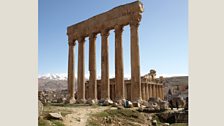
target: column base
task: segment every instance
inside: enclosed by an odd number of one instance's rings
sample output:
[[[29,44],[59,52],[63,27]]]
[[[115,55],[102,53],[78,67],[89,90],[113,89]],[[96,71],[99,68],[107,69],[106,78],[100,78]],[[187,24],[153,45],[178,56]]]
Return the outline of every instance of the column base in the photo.
[[[70,103],[68,104],[75,104],[76,103],[76,99],[74,98],[70,98],[68,102]]]
[[[78,102],[76,103],[81,104],[85,104],[86,103],[86,99],[80,99],[76,101]]]

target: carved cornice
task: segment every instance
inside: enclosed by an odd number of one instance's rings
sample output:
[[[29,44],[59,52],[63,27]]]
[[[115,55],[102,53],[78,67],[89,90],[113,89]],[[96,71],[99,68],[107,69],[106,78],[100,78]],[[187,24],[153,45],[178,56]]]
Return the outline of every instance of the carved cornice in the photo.
[[[135,24],[139,24],[139,22],[141,19],[141,14],[143,11],[143,5],[141,2],[137,1],[134,2],[116,7],[108,11],[95,16],[88,19],[79,23],[72,25],[67,28],[67,35],[72,35],[74,39],[78,40],[79,36],[85,36],[85,37],[89,36],[93,33],[99,34],[97,33],[102,33],[102,29],[108,29],[110,30],[115,28],[117,24],[119,24],[123,26],[130,24],[130,23]]]

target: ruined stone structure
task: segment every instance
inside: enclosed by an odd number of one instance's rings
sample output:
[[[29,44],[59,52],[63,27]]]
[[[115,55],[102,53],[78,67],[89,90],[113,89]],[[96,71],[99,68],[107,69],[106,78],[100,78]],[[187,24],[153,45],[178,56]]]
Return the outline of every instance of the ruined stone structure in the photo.
[[[157,81],[155,79],[154,81],[147,79],[150,78],[151,74],[147,74],[147,75],[141,77],[141,86],[144,87],[144,92],[142,89],[142,100],[147,100],[152,97],[154,97],[159,98],[163,100],[164,98],[164,90],[163,79],[161,79],[162,77]],[[124,95],[125,99],[130,100],[131,100],[131,80],[124,80]],[[115,82],[116,82],[115,78],[111,78],[113,79],[110,79],[110,99],[114,101],[116,100],[116,93],[117,93],[115,89]],[[91,97],[89,91],[90,85],[89,81],[86,81],[85,86],[86,92],[86,97],[84,98],[89,99],[87,98]],[[101,80],[97,80],[97,93],[98,99],[101,99],[101,92],[100,88],[101,84]],[[157,88],[151,88],[155,86]],[[158,93],[155,92],[159,91],[158,92]]]
[[[74,63],[75,56],[74,52],[74,46],[78,45],[78,83],[77,102],[85,102],[86,98],[88,99],[99,100],[98,98],[104,100],[111,99],[111,93],[109,74],[109,40],[108,42],[109,31],[115,29],[115,79],[113,90],[115,92],[113,97],[115,101],[118,101],[126,98],[125,95],[125,88],[123,70],[123,58],[122,35],[123,27],[130,24],[131,42],[131,78],[130,87],[128,87],[129,92],[131,95],[129,96],[131,101],[140,101],[145,98],[145,84],[141,83],[140,71],[139,44],[138,29],[139,23],[141,19],[141,14],[143,11],[143,4],[138,1],[131,3],[114,8],[104,13],[100,14],[81,22],[68,27],[67,30],[69,48],[68,71],[68,89],[70,96],[70,101],[73,102],[75,101],[73,91],[75,74]],[[97,34],[101,34],[102,45],[101,50],[101,81],[100,88],[97,88],[96,69],[96,38]],[[85,38],[89,36],[89,70],[90,74],[89,78],[88,91],[86,91],[85,80],[84,58]],[[153,89],[147,88],[149,91],[152,90],[152,96],[159,96],[159,86],[154,84]],[[97,90],[100,90],[100,96],[96,96],[99,95]],[[86,92],[88,92],[88,97],[86,97]]]

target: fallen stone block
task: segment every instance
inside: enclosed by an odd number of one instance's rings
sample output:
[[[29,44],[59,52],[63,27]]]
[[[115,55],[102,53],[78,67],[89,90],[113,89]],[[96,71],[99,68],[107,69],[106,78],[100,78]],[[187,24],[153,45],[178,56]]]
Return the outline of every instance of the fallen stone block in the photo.
[[[59,113],[49,113],[47,118],[50,119],[54,119],[63,120],[63,118],[61,114]]]

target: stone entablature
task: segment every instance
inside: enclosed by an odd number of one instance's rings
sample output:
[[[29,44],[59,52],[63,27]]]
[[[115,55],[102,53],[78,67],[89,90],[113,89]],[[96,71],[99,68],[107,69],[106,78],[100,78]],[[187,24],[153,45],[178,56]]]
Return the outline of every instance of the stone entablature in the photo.
[[[102,30],[105,29],[109,30],[114,29],[116,25],[124,26],[132,23],[133,22],[139,22],[141,19],[141,14],[143,11],[143,5],[141,2],[137,1],[135,2],[124,5],[119,6],[112,9],[108,11],[98,15],[92,17],[86,20],[76,24],[68,27],[67,30],[67,34],[71,40],[79,40],[77,39],[81,36],[83,37],[87,37],[89,36],[93,33],[101,33]]]

